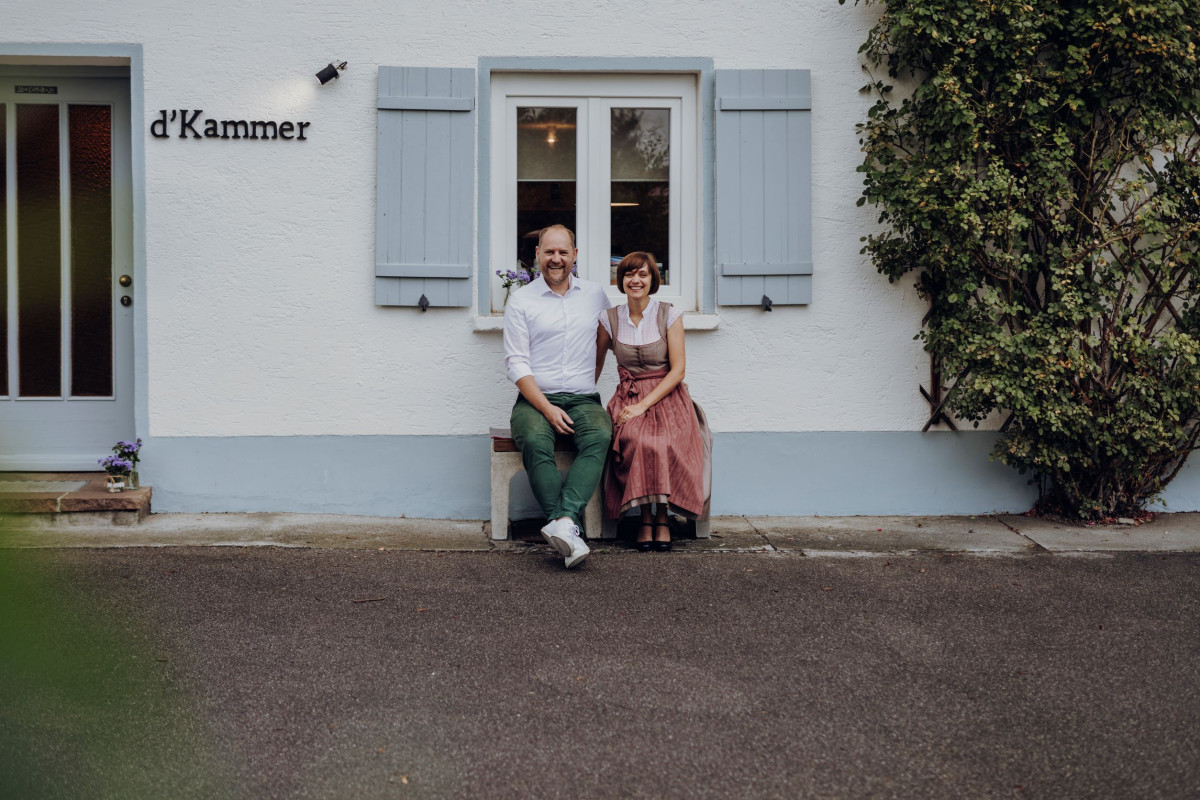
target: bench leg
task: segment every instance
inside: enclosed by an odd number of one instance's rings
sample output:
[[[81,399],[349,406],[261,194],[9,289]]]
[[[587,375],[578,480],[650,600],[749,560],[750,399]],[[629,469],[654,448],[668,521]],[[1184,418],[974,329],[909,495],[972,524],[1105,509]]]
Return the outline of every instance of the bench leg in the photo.
[[[584,526],[589,538],[597,539],[604,538],[611,538],[606,536],[607,530],[603,520],[603,513],[601,497],[601,488],[598,486],[585,508],[584,515]]]
[[[501,540],[508,538],[509,514],[509,496],[511,480],[519,472],[523,471],[523,464],[520,453],[512,452],[497,453],[493,452],[491,456],[491,539]],[[597,487],[585,508],[583,524],[585,532],[592,538],[612,538],[616,536],[615,520],[610,535],[603,519],[601,488]],[[556,464],[560,470],[570,469],[574,461],[574,453],[555,452]]]
[[[617,538],[618,532],[618,526],[619,520],[615,519],[605,519],[603,522],[603,538],[611,540]]]
[[[510,485],[512,479],[522,468],[520,453],[493,453],[491,459],[491,539],[502,540],[508,538]]]
[[[695,534],[697,539],[706,539],[710,538],[711,529],[709,516],[705,515],[695,521]]]

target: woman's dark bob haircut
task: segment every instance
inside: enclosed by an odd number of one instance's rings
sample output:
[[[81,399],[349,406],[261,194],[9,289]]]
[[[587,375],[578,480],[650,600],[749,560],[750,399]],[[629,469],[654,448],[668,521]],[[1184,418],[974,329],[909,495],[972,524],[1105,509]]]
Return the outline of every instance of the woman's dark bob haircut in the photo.
[[[654,256],[648,252],[640,251],[634,251],[625,256],[618,264],[616,274],[618,290],[624,295],[624,280],[626,273],[638,270],[644,266],[648,268],[652,280],[648,294],[654,295],[661,286],[661,275]]]

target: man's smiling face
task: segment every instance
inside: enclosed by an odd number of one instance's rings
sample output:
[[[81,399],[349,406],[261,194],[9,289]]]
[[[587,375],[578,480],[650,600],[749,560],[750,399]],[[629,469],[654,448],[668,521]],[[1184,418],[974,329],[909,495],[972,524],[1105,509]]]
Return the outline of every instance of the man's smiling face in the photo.
[[[544,233],[537,251],[537,259],[540,271],[548,287],[558,294],[563,294],[569,286],[570,272],[577,258],[577,249],[573,246],[569,232],[562,228],[555,228]]]

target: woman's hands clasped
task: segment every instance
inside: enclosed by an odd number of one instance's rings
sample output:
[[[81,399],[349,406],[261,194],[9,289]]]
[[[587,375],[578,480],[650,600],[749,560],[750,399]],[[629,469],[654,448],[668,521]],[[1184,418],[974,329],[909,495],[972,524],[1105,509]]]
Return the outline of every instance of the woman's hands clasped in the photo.
[[[628,406],[621,411],[615,421],[617,425],[621,425],[645,413],[648,408],[642,401]]]

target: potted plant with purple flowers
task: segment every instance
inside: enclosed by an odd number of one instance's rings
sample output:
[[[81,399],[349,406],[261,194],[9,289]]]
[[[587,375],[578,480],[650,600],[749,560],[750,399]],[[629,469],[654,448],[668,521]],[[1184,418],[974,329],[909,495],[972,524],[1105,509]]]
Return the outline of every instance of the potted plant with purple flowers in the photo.
[[[118,455],[111,455],[97,460],[106,473],[106,484],[109,492],[120,492],[126,488],[133,466],[133,462]]]
[[[131,463],[126,483],[126,488],[133,489],[140,488],[140,477],[138,471],[138,464],[140,460],[140,451],[142,447],[142,440],[138,438],[134,441],[119,441],[112,449],[115,456]]]

